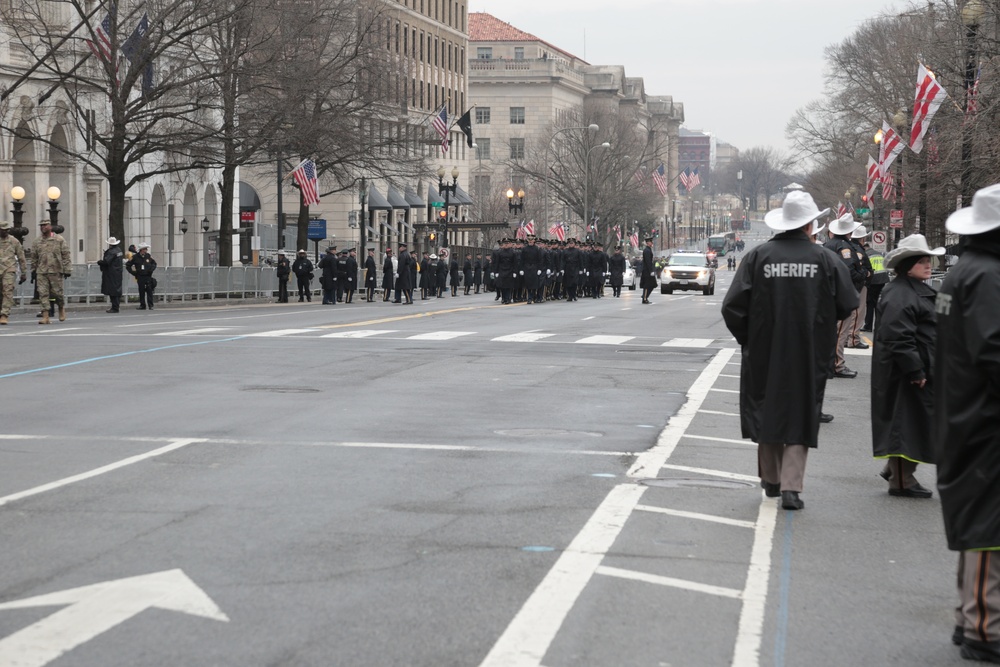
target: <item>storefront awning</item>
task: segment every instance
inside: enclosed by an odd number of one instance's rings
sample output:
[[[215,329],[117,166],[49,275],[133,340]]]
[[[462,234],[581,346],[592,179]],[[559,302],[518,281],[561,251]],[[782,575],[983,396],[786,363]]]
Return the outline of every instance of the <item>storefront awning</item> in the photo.
[[[404,196],[411,208],[422,208],[426,206],[426,202],[411,189],[407,187]]]
[[[456,186],[456,192],[452,198],[452,204],[456,199],[458,204],[465,206],[472,206],[473,202],[467,192],[462,189],[461,186]]]
[[[395,188],[390,185],[387,192],[388,197],[387,198],[389,203],[393,209],[409,210],[410,206],[403,195]]]
[[[367,207],[368,206],[369,211],[382,210],[388,211],[393,209],[393,207],[381,193],[373,186],[368,189]]]
[[[444,198],[439,195],[436,185],[432,184],[428,187],[427,194],[427,205],[432,206],[435,204],[440,204],[442,207],[444,203]]]
[[[251,210],[261,210],[261,203],[258,194],[253,186],[240,180],[239,185],[239,205],[241,209]]]

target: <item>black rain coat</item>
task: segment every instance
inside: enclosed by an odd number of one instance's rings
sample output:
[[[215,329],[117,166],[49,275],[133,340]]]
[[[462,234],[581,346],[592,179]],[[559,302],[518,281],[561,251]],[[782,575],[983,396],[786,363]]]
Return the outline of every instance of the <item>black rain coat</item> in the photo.
[[[776,235],[769,242],[756,246],[744,256],[723,302],[722,313],[727,326],[742,348],[740,403],[742,435],[758,443],[817,446],[821,400],[835,352],[837,337],[837,323],[858,307],[859,301],[846,266],[834,253],[812,242],[803,231],[795,230]]]
[[[873,351],[871,385],[871,414],[873,454],[876,458],[899,456],[920,463],[931,463],[935,460],[932,441],[933,379],[933,362],[936,333],[936,320],[934,312],[934,299],[936,292],[922,281],[900,275],[883,289],[876,311],[878,324]],[[911,380],[928,379],[923,389],[913,385]]]
[[[101,289],[102,294],[110,296],[122,296],[123,268],[123,252],[119,246],[111,246],[106,250],[102,259],[98,263],[102,272]]]
[[[937,298],[936,309],[938,318],[935,369],[937,384],[934,418],[934,436],[937,459],[938,484],[948,545],[951,550],[963,550],[1000,547],[1000,234],[990,234],[995,240],[972,236],[966,238],[967,248],[956,265],[950,269]]]

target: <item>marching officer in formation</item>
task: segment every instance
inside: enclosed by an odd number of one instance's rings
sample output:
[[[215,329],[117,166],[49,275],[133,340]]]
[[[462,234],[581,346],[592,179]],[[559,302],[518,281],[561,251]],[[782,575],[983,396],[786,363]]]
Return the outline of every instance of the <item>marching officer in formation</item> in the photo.
[[[0,221],[0,284],[2,284],[2,293],[0,293],[0,325],[7,325],[10,312],[14,299],[14,288],[18,270],[21,274],[17,284],[23,284],[27,277],[26,257],[22,246],[18,239],[10,235],[12,224],[8,221]]]
[[[626,267],[626,260],[622,252],[622,245],[617,245],[608,261],[610,276],[610,284],[612,288],[614,297],[620,297],[623,283],[623,278]]]
[[[391,248],[386,248],[382,266],[383,276],[382,282],[383,296],[383,302],[389,301],[394,285],[394,279],[396,271],[396,259],[392,256],[392,252]]]
[[[322,273],[320,278],[320,282],[323,296],[322,301],[322,305],[336,305],[337,301],[337,292],[336,263],[337,259],[336,250],[336,246],[331,246],[326,249],[326,253],[318,262],[317,267]]]
[[[347,274],[345,288],[345,303],[352,303],[356,288],[358,272],[358,265],[355,248],[348,249],[347,266]]]

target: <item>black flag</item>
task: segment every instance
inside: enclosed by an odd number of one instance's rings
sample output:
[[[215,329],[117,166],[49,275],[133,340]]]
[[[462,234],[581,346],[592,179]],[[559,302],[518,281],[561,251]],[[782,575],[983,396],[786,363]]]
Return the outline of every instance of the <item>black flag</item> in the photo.
[[[457,124],[459,128],[467,136],[467,143],[469,148],[473,148],[473,137],[471,117],[471,109],[470,109],[458,119]]]

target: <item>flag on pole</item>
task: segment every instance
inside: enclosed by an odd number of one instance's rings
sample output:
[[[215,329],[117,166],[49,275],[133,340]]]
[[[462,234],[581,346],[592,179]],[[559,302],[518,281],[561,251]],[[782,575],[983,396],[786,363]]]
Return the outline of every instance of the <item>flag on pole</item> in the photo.
[[[526,235],[535,235],[535,224],[533,219],[524,224],[524,228]]]
[[[432,117],[431,124],[442,140],[441,144],[442,152],[447,152],[449,147],[448,132],[448,124],[447,103]]]
[[[696,187],[701,183],[699,175],[699,169],[700,168],[696,167],[691,175],[689,179],[691,186],[688,190],[692,190]]]
[[[303,201],[303,205],[308,206],[319,204],[320,200],[318,193],[318,181],[315,163],[310,159],[305,159],[289,174],[292,176],[302,192]]]
[[[467,137],[467,144],[469,148],[472,148],[474,143],[471,116],[471,109],[465,112],[458,120],[456,124],[459,128]]]
[[[885,201],[894,203],[896,199],[896,194],[895,181],[893,172],[890,170],[882,177],[882,196]]]
[[[868,158],[867,173],[867,179],[866,196],[870,202],[874,195],[879,179],[879,173],[878,164],[869,154]]]
[[[638,231],[634,231],[629,237],[629,241],[631,246],[637,248],[639,247],[639,238]]]
[[[112,40],[111,34],[112,30],[112,23],[115,19],[116,13],[116,5],[112,3],[108,12],[103,19],[93,30],[97,41],[86,40],[89,47],[93,53],[103,60],[111,62]]]
[[[922,64],[918,64],[918,71],[915,100],[913,110],[911,132],[909,144],[912,151],[919,154],[923,147],[923,140],[932,119],[947,97],[947,93],[935,79],[933,73],[926,69]]]
[[[517,230],[515,235],[517,239],[525,239],[527,234],[526,231],[526,223],[522,220],[518,226]]]
[[[884,179],[892,164],[896,158],[902,151],[904,146],[900,139],[899,135],[892,129],[886,121],[883,121],[883,136],[880,143],[879,170],[880,174]]]
[[[679,179],[684,188],[689,192],[690,192],[692,188],[691,183],[691,172],[690,167],[686,167],[679,175]]]
[[[564,224],[561,222],[555,224],[549,229],[549,233],[553,235],[560,241],[564,241],[566,236],[566,232]]]
[[[652,172],[652,179],[658,191],[662,196],[666,196],[668,189],[668,184],[665,175],[665,168],[663,163],[660,163],[657,169]]]
[[[148,48],[148,43],[147,39],[149,30],[148,13],[144,14],[128,39],[122,44],[121,53],[133,66],[147,58]],[[153,64],[151,58],[144,68],[141,84],[144,95],[148,93],[153,89]]]
[[[848,211],[847,206],[844,205],[843,202],[838,202],[837,208],[837,212],[836,214],[838,218],[844,216]]]
[[[974,80],[972,86],[967,89],[966,109],[965,114],[965,120],[968,121],[976,115],[978,110],[978,92],[981,73],[981,63],[979,66]]]
[[[618,243],[620,243],[622,239],[622,233],[620,225],[615,225],[614,230],[615,231]]]

